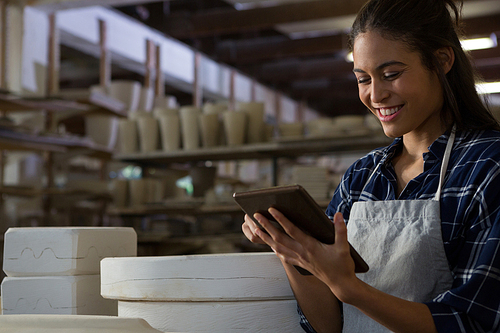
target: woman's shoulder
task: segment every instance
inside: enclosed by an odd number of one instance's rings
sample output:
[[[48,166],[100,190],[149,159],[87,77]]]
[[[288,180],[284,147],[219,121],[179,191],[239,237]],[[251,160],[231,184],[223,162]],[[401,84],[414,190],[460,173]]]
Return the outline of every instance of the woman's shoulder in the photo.
[[[461,133],[458,142],[458,144],[455,149],[461,152],[461,154],[467,153],[473,156],[488,158],[493,158],[500,159],[500,131],[492,130],[482,130],[480,131],[470,131]]]

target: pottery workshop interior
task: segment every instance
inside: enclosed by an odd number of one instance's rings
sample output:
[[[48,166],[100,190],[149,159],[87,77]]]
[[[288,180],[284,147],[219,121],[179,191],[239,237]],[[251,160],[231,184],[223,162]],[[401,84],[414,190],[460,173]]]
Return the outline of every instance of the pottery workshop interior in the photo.
[[[261,332],[300,332],[294,297],[278,259],[267,246],[250,242],[241,231],[245,213],[233,198],[233,193],[299,183],[324,211],[348,166],[373,149],[391,144],[378,121],[360,100],[346,36],[365,0],[28,0],[5,0],[0,3],[0,266],[2,316],[7,332],[103,332]],[[462,41],[484,82],[479,88],[495,117],[500,118],[500,10],[499,0],[465,0],[463,10],[466,38]]]

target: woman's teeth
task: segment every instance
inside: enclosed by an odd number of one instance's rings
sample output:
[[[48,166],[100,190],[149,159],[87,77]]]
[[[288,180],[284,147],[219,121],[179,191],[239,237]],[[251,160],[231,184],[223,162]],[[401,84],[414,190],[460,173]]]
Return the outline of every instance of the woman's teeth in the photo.
[[[392,108],[380,108],[379,111],[383,116],[389,116],[397,112],[400,108],[399,107],[396,107]]]

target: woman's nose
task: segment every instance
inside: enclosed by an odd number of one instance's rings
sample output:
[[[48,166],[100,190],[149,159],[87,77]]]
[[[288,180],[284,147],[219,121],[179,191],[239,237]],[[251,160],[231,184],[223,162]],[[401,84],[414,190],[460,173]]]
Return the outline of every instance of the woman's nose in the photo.
[[[386,88],[383,82],[379,82],[373,81],[371,85],[371,89],[370,96],[372,103],[379,103],[383,101],[387,98],[389,97],[389,92]]]

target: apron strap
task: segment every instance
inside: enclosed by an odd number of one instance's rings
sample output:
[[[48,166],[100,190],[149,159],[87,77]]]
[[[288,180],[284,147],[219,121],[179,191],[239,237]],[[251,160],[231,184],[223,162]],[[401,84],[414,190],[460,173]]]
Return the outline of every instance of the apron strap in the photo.
[[[434,200],[439,201],[440,198],[446,172],[453,145],[455,139],[456,125],[454,125],[452,129],[446,146],[440,171],[440,175],[438,188],[435,195]]]

